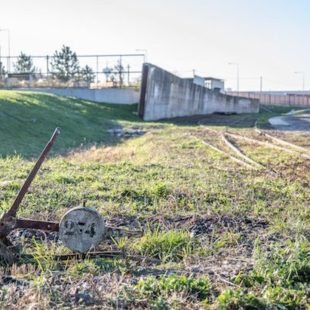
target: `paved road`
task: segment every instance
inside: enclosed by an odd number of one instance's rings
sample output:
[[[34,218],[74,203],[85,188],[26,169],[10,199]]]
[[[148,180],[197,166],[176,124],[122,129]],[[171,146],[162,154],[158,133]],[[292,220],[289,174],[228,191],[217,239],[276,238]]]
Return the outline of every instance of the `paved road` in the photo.
[[[272,117],[274,118],[269,119],[269,124],[270,122],[271,126],[279,130],[294,131],[310,131],[310,111],[304,111],[306,112],[295,114],[290,114],[282,116]]]

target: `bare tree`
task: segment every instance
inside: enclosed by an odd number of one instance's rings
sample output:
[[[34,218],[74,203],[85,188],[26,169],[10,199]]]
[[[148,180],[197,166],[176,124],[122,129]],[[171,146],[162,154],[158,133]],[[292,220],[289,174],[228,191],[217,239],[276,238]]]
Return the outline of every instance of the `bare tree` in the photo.
[[[115,70],[118,76],[119,84],[120,89],[123,85],[124,75],[124,68],[121,61],[122,60],[118,60],[117,64],[114,67]]]

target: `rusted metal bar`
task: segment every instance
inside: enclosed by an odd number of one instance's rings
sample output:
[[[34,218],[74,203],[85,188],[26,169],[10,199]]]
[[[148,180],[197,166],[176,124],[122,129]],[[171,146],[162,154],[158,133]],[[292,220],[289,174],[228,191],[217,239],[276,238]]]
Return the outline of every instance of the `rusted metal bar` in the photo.
[[[146,257],[145,256],[135,255],[129,255],[123,252],[119,251],[98,251],[94,252],[90,252],[85,254],[74,253],[66,254],[53,255],[52,257],[53,259],[58,261],[77,260],[89,259],[104,258],[115,258],[128,259],[138,261],[146,261],[152,263],[159,263],[160,261],[159,259]],[[26,259],[33,259],[34,255],[30,254],[26,254],[22,253],[24,254],[20,254],[19,258]]]
[[[36,229],[50,231],[58,232],[59,230],[59,223],[57,222],[46,221],[42,221],[26,219],[16,219],[15,229],[19,228],[26,229]]]
[[[35,165],[29,174],[27,178],[17,196],[13,204],[10,209],[6,212],[6,216],[11,217],[15,217],[20,204],[37,173],[54,143],[57,137],[60,133],[60,129],[56,128],[51,138],[44,148]]]

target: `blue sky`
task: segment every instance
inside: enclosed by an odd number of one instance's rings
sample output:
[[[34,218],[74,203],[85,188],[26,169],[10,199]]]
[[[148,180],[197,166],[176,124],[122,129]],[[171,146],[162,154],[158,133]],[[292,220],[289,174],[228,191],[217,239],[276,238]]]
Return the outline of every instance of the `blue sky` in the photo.
[[[193,68],[199,74],[224,78],[227,87],[236,88],[236,67],[228,65],[229,62],[238,62],[240,69],[240,90],[259,89],[259,77],[263,75],[263,86],[264,90],[277,89],[300,89],[302,85],[302,74],[294,74],[295,70],[305,72],[306,82],[306,89],[310,89],[310,41],[308,37],[310,28],[310,0],[304,0],[155,0],[0,0],[0,28],[9,28],[11,33],[11,54],[17,55],[21,51],[31,54],[51,54],[63,44],[68,45],[79,54],[131,53],[138,49],[146,49],[149,61],[182,76],[191,76]],[[2,54],[6,54],[7,45],[6,32],[0,32],[0,44],[2,48]]]

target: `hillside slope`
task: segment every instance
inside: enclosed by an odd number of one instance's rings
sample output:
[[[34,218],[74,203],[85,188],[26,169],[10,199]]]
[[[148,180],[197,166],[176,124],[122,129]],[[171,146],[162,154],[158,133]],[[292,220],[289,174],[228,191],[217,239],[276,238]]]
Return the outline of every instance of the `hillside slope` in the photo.
[[[54,152],[62,152],[91,142],[108,143],[112,143],[106,131],[108,127],[119,125],[127,121],[138,121],[136,114],[136,106],[104,104],[100,104],[88,101],[42,93],[9,91],[0,90],[0,156],[4,156],[14,154],[19,154],[26,157],[33,156],[37,156],[40,151],[50,136],[55,127],[59,127],[63,130],[61,137],[53,149]]]

